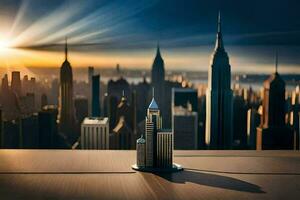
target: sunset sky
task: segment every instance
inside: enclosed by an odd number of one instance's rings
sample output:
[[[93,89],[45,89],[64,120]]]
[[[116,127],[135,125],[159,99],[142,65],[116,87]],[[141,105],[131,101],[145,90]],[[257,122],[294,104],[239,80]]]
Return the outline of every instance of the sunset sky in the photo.
[[[65,36],[69,37],[70,60],[73,67],[85,67],[91,65],[98,67],[113,67],[118,63],[127,68],[150,68],[157,44],[159,40],[167,69],[174,69],[206,71],[209,65],[210,57],[214,44],[216,29],[217,14],[220,9],[222,16],[222,26],[226,50],[229,54],[233,72],[268,73],[274,70],[274,57],[276,50],[279,55],[279,71],[283,73],[300,73],[300,3],[296,0],[267,0],[263,1],[213,0],[208,1],[198,0],[134,0],[40,0],[0,0],[0,67],[59,67],[63,60],[63,44]]]

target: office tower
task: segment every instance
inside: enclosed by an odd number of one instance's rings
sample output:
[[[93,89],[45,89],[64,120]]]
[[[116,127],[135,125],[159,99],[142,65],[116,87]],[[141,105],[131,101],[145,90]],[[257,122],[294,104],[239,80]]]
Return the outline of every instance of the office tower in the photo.
[[[28,92],[33,93],[37,92],[36,91],[36,78],[32,77],[31,76],[29,83],[29,85]]]
[[[45,105],[42,110],[38,112],[39,136],[39,148],[46,149],[51,149],[57,147],[56,140],[58,132],[57,127],[57,121],[56,123],[57,118],[57,114],[58,112],[57,107],[49,105]]]
[[[208,85],[206,97],[206,145],[211,149],[230,149],[232,141],[232,101],[231,78],[231,67],[229,63],[229,59],[227,54],[224,48],[222,35],[221,28],[221,18],[219,13],[218,24],[218,30],[217,34],[215,47],[214,51],[212,55],[211,64],[208,75]]]
[[[75,120],[73,96],[73,79],[72,68],[68,60],[68,50],[67,41],[66,39],[65,46],[65,60],[62,65],[60,69],[60,94],[59,101],[58,114],[59,128],[62,133],[70,138],[74,137],[73,132],[73,128],[75,124],[74,122]]]
[[[243,97],[243,96],[238,95],[234,95],[233,100],[233,115],[232,113],[233,119],[233,125],[234,123],[233,130],[233,148],[236,149],[245,149],[247,145],[247,113],[248,107],[247,109],[246,103]]]
[[[257,150],[266,149],[293,149],[293,134],[290,128],[287,127],[285,123],[285,83],[279,74],[277,69],[278,65],[277,53],[275,65],[276,69],[274,74],[272,74],[264,83],[263,98],[262,107],[263,105],[263,110],[261,124],[257,129]]]
[[[187,104],[190,104],[192,108],[192,111],[197,112],[198,110],[198,93],[196,89],[186,88],[172,88],[172,108],[180,106],[187,108]]]
[[[300,126],[299,128],[300,120],[300,89],[299,84],[294,91],[292,93],[291,102],[292,106],[290,114],[290,124],[294,132],[294,139],[295,137],[294,146],[295,146],[294,149],[300,149]]]
[[[75,99],[75,103],[74,101],[75,107],[76,119],[78,123],[81,123],[84,119],[84,118],[88,116],[88,100],[87,98],[82,96],[83,97],[76,97]]]
[[[24,115],[30,115],[35,112],[36,112],[35,105],[35,94],[33,93],[28,93],[24,96],[22,96],[18,98],[18,108],[21,114]]]
[[[19,96],[21,96],[22,91],[21,89],[21,85],[20,72],[18,71],[13,71],[12,74],[11,88],[13,92]]]
[[[88,95],[88,112],[89,116],[92,116],[92,92],[93,94],[92,89],[93,91],[92,86],[92,78],[94,74],[94,67],[90,66],[89,68],[88,66],[88,88],[89,86]]]
[[[115,127],[118,122],[116,118],[116,112],[118,104],[118,98],[115,96],[107,96],[108,102],[108,116],[110,120],[110,132],[114,127],[115,129]]]
[[[120,78],[115,81],[116,80],[109,80],[107,86],[107,96],[106,100],[108,105],[107,104],[108,110],[108,116],[110,120],[110,130],[111,130],[117,125],[118,121],[116,118],[117,112],[116,114],[118,104],[122,97],[122,93],[129,94],[131,93],[130,86],[126,79],[125,79],[122,77],[120,77]]]
[[[3,94],[7,94],[9,89],[8,81],[8,77],[6,73],[2,79],[1,90],[2,95]]]
[[[58,105],[59,94],[60,86],[59,88],[59,83],[58,79],[54,79],[51,83],[51,95],[49,99],[51,99],[51,101],[49,101],[49,103],[54,105]]]
[[[38,148],[39,148],[39,132],[38,130],[39,126],[38,121],[38,117],[36,113],[22,118],[21,118],[19,122],[20,122],[19,127],[20,125],[19,148],[29,149]]]
[[[115,127],[112,131],[110,135],[110,149],[131,149],[131,137],[133,133],[131,127],[127,124],[124,116],[121,116],[118,121],[117,125]]]
[[[173,108],[173,118],[172,122],[173,126],[172,128],[174,133],[174,149],[189,150],[193,150],[198,149],[198,144],[199,140],[198,135],[198,113],[193,111],[192,112],[192,107],[190,103],[187,108],[181,106],[177,106]]]
[[[96,75],[92,76],[92,116],[95,117],[100,117],[100,75]]]
[[[120,100],[123,92],[123,90],[125,94],[130,94],[131,90],[130,91],[130,86],[127,80],[122,77],[120,77],[120,78],[116,80],[112,80],[112,79],[108,81],[107,88],[107,92],[109,96],[113,96],[117,97],[118,100]]]
[[[26,75],[23,77],[22,84],[22,89],[23,93],[27,94],[25,93],[30,92],[29,89],[29,82],[28,75]]]
[[[173,134],[172,130],[159,130],[157,133],[157,152],[156,159],[157,159],[156,163],[156,167],[159,168],[172,168],[173,164]]]
[[[48,105],[48,98],[46,94],[44,92],[41,96],[41,108],[42,108],[47,105]]]
[[[7,103],[7,101],[11,101],[8,99],[12,96],[8,93],[10,93],[8,82],[8,77],[6,73],[2,79],[1,90],[0,96],[1,94],[1,101],[2,109]]]
[[[94,117],[88,117],[83,120],[83,121],[81,125],[81,138],[80,143],[81,145],[81,149],[109,149],[109,120],[108,118]]]
[[[20,147],[19,145],[20,143],[20,131],[19,120],[12,120],[6,121],[8,120],[4,121],[3,120],[2,138],[2,148],[7,149],[16,149]]]
[[[251,149],[256,149],[256,130],[260,123],[260,116],[258,112],[255,108],[249,108],[247,112],[247,146]]]

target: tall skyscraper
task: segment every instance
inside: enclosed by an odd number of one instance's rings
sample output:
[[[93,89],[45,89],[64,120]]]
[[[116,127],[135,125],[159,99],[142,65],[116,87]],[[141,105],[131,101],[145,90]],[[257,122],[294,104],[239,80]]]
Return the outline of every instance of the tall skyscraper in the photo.
[[[81,125],[81,149],[109,149],[109,122],[108,118],[94,117],[88,117],[83,120],[83,121]]]
[[[61,132],[69,137],[73,138],[72,132],[75,122],[74,106],[73,97],[73,79],[72,68],[68,60],[68,51],[67,40],[66,38],[65,47],[65,60],[62,65],[60,69],[60,82],[59,107],[59,111],[58,116],[60,131]]]
[[[265,149],[293,149],[293,134],[291,129],[286,125],[285,120],[285,83],[279,74],[277,69],[278,65],[278,59],[276,53],[276,59],[275,63],[276,68],[275,73],[270,76],[264,83],[263,97],[263,101],[262,103],[263,109],[261,123],[260,127],[257,128],[257,142],[256,146],[258,150]]]
[[[211,149],[230,149],[232,141],[232,101],[231,78],[231,67],[229,63],[229,59],[227,54],[224,48],[222,35],[221,28],[221,17],[219,12],[218,23],[218,29],[215,47],[214,51],[212,55],[211,64],[208,75],[208,85],[206,97],[207,98],[206,105],[206,145]]]
[[[92,78],[94,74],[94,67],[90,66],[89,68],[88,66],[88,88],[89,86],[88,95],[88,112],[89,116],[92,116],[92,89],[93,91],[92,86]]]
[[[100,117],[100,75],[96,75],[92,76],[92,116],[95,117]]]
[[[156,88],[155,89],[156,95],[156,99],[158,106],[159,104],[162,109],[162,111],[165,115],[165,112],[163,111],[167,110],[164,102],[166,101],[165,96],[165,76],[164,61],[161,55],[159,44],[158,43],[157,48],[156,55],[153,62],[151,73],[151,81],[152,87]]]
[[[19,96],[21,96],[21,85],[20,72],[18,71],[13,71],[12,74],[11,88],[13,92]]]

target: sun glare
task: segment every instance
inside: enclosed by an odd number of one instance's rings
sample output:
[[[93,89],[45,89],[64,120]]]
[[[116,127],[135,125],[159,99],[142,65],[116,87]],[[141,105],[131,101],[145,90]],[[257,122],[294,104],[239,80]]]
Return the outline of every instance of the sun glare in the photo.
[[[7,40],[0,39],[0,52],[2,52],[8,50],[10,47],[10,42]]]

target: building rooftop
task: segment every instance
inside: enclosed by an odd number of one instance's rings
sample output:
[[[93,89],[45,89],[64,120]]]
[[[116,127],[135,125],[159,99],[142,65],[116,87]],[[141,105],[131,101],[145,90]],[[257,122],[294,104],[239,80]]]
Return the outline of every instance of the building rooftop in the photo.
[[[136,162],[136,151],[88,150],[0,150],[0,199],[118,199],[122,200],[131,199],[168,199],[172,200],[183,199],[207,200],[212,199],[299,199],[300,193],[300,151],[174,151],[174,161],[183,166],[185,171],[171,174],[155,174],[133,171],[130,166]]]
[[[152,100],[148,108],[149,109],[153,109],[154,110],[159,109],[157,104],[154,98],[152,98]]]
[[[87,125],[95,125],[95,124],[99,125],[103,125],[107,124],[109,119],[106,117],[102,118],[104,117],[87,117],[83,120],[82,124]]]

